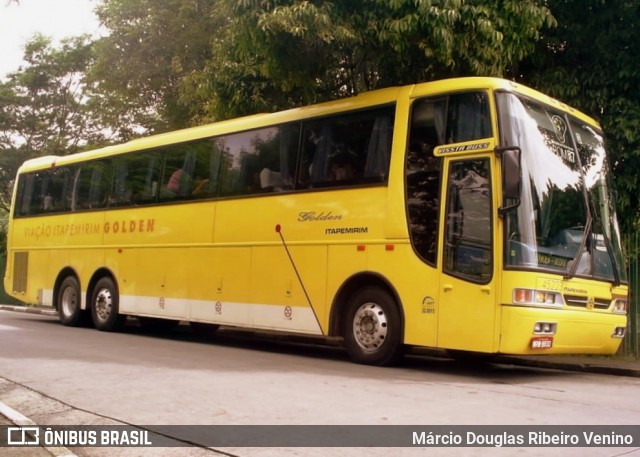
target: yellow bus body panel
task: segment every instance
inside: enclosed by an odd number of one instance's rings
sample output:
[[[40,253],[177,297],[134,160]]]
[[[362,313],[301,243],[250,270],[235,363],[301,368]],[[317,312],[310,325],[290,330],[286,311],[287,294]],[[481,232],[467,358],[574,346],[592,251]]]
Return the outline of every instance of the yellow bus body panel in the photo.
[[[626,327],[626,316],[606,313],[597,314],[581,311],[539,309],[527,307],[504,306],[502,310],[501,340],[499,352],[507,354],[527,354],[531,355],[552,354],[611,354],[617,352],[621,339],[612,337],[612,330],[619,326]],[[553,346],[549,349],[540,350],[531,348],[532,331],[535,322],[557,322],[557,332],[553,337]]]

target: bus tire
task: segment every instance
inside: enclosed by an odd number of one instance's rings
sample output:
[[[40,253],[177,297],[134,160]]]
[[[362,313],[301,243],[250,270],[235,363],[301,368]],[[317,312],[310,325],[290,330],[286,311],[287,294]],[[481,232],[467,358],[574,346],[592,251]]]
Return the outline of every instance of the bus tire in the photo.
[[[81,309],[81,293],[79,283],[75,276],[68,276],[61,282],[56,299],[56,305],[58,312],[58,316],[61,323],[66,326],[75,327],[83,325],[87,322],[87,313]]]
[[[391,365],[398,360],[402,353],[402,343],[401,320],[396,301],[389,293],[379,287],[366,287],[356,292],[349,300],[347,308],[343,334],[346,348],[349,355],[354,362],[363,364],[381,366]]]
[[[91,312],[93,323],[98,330],[105,331],[117,331],[123,326],[126,316],[120,315],[118,305],[119,301],[118,292],[114,282],[110,277],[102,277],[95,285],[92,292],[91,307]]]

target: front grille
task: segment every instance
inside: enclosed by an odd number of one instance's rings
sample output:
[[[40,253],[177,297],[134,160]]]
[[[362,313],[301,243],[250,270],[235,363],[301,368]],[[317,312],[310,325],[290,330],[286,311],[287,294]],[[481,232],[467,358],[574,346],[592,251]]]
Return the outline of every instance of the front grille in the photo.
[[[13,292],[20,293],[26,293],[27,289],[28,258],[28,252],[14,252],[13,271]]]
[[[564,295],[565,303],[569,306],[584,308],[589,308],[589,298],[585,296],[569,295]],[[594,298],[593,301],[593,309],[602,309],[606,310],[610,307],[612,302],[610,299],[600,298]]]

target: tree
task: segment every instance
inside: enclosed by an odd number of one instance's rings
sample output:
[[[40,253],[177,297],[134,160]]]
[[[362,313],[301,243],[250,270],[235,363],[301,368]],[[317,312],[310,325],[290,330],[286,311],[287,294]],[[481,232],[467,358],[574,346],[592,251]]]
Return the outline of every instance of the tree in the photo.
[[[554,22],[543,0],[352,0],[348,1],[308,0],[104,0],[97,14],[111,33],[97,44],[97,63],[91,73],[111,99],[118,101],[121,112],[135,112],[139,123],[156,131],[263,111],[271,111],[351,95],[370,89],[449,76],[484,74],[499,75],[531,51],[541,28]]]
[[[210,14],[215,0],[104,0],[96,11],[100,20],[110,33],[96,43],[96,61],[90,72],[91,79],[98,84],[104,102],[103,107],[113,123],[124,125],[124,121],[141,126],[150,132],[188,126],[198,110],[182,102],[180,94],[182,82],[189,74],[202,66],[211,55],[210,41],[216,36],[219,20]]]
[[[576,107],[599,120],[606,134],[615,184],[619,191],[618,203],[623,229],[627,233],[636,231],[640,221],[640,211],[636,197],[640,191],[640,182],[637,178],[637,171],[640,167],[640,93],[637,89],[640,85],[640,48],[637,44],[640,40],[640,9],[636,0],[549,0],[549,7],[558,21],[558,27],[547,31],[538,45],[536,52],[518,66],[514,74],[518,79]]]
[[[217,119],[260,111],[269,111],[356,94],[364,90],[449,76],[472,75],[500,75],[531,51],[542,27],[555,23],[543,0],[444,0],[438,1],[392,0],[313,1],[299,0],[221,0],[215,5],[214,16],[227,19],[213,41],[213,54],[203,70],[195,71],[188,77],[194,89],[183,92],[183,99],[207,107],[206,117]]]
[[[63,155],[77,151],[88,144],[101,144],[104,140],[104,132],[91,102],[91,87],[84,82],[83,73],[92,59],[92,46],[87,37],[78,37],[63,41],[59,49],[53,49],[50,39],[42,36],[36,36],[26,44],[25,55],[26,66],[15,73],[9,74],[7,80],[0,83],[0,209],[9,210],[14,177],[20,164],[26,159],[46,155]]]

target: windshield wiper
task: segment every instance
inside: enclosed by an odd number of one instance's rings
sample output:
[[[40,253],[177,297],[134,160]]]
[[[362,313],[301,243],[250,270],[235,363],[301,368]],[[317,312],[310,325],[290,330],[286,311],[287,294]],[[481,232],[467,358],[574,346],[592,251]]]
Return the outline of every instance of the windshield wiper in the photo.
[[[574,259],[568,272],[564,275],[564,279],[567,280],[573,278],[575,275],[585,248],[588,241],[591,237],[592,228],[593,224],[593,219],[589,211],[588,213],[586,222],[582,239],[575,258]]]
[[[608,235],[606,234],[606,230],[602,229],[602,234],[607,252],[608,255],[612,263],[612,267],[614,278],[614,286],[620,286],[621,284],[619,266],[616,259],[613,251],[613,247],[610,240]],[[600,222],[600,223],[602,227],[602,222]]]
[[[594,247],[593,236],[593,218],[589,214],[584,228],[584,232],[581,243],[578,249],[577,254],[568,272],[564,275],[564,279],[567,280],[573,278],[576,274],[576,272],[583,254],[587,247],[588,241],[590,244],[589,254],[591,255],[591,262],[593,262],[593,251]],[[611,241],[604,230],[602,230],[602,234],[605,245],[605,248],[612,263],[612,267],[614,278],[614,284],[618,287],[621,283],[619,267],[613,252]],[[598,222],[602,229],[602,222],[598,220]]]
[[[617,286],[621,285],[620,273],[619,266],[615,257],[612,244],[610,239],[605,228],[604,224],[599,215],[600,214],[597,210],[596,212],[595,207],[591,209],[591,213],[596,215],[596,222],[599,224],[607,253],[607,254],[611,261],[614,278],[614,285]],[[590,203],[594,206],[593,202]]]

